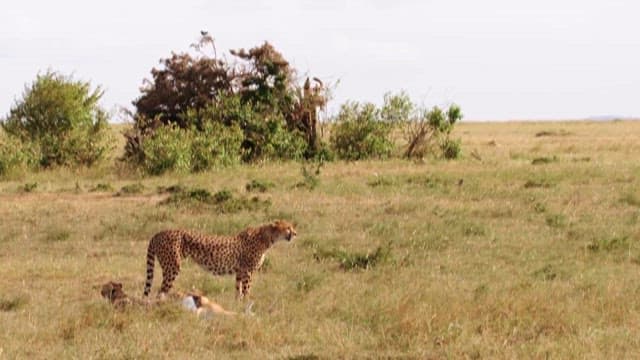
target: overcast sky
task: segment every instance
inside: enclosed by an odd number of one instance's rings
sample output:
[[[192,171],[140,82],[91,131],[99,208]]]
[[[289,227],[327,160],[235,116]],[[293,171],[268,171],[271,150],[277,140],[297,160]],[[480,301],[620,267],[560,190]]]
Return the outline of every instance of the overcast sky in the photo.
[[[105,87],[103,105],[109,110],[129,105],[139,94],[139,86],[159,60],[174,51],[186,51],[204,28],[215,37],[218,53],[233,48],[249,48],[268,40],[302,73],[308,73],[330,82],[339,81],[331,109],[348,99],[381,103],[384,92],[406,90],[416,102],[429,106],[459,103],[467,120],[550,119],[581,118],[600,115],[640,116],[640,1],[634,0],[492,0],[406,1],[400,0],[346,1],[330,0],[276,1],[208,1],[204,0],[158,1],[113,1],[61,0],[55,1],[9,0],[3,2],[0,13],[0,114],[4,115],[39,71],[56,70]]]

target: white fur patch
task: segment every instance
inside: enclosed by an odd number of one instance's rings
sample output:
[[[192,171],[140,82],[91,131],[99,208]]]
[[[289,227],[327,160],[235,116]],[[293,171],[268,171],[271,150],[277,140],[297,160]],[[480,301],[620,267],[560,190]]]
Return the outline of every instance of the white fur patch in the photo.
[[[192,296],[187,296],[183,298],[182,303],[183,307],[188,310],[191,311],[196,312],[197,310],[198,309],[194,299]]]

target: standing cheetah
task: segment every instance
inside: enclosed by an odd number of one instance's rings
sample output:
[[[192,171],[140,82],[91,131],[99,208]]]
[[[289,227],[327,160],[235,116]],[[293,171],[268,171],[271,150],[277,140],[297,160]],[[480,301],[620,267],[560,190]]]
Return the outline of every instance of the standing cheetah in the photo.
[[[236,292],[239,299],[248,296],[251,284],[251,276],[262,264],[266,252],[277,240],[284,240],[291,241],[297,234],[292,224],[279,220],[271,224],[267,224],[256,228],[248,228],[234,236],[209,236],[186,230],[168,230],[160,232],[153,236],[149,243],[147,255],[147,276],[144,291],[144,296],[148,296],[152,283],[156,257],[163,271],[163,279],[159,294],[165,294],[171,289],[173,282],[179,273],[182,259],[189,257],[206,270],[215,275],[236,274]]]

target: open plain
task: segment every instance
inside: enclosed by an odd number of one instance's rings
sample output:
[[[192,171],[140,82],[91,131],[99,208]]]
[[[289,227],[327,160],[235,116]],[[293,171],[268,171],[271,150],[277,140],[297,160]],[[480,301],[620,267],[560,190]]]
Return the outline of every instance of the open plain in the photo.
[[[199,174],[144,177],[125,171],[113,162],[93,170],[61,169],[24,174],[0,181],[0,358],[84,359],[171,358],[371,358],[400,356],[410,358],[567,358],[640,358],[640,121],[550,122],[460,123],[453,134],[462,139],[463,158],[456,160],[329,162],[303,177],[300,163],[284,162],[237,166]],[[99,294],[101,285],[110,280],[120,281],[129,295],[140,297],[145,279],[146,246],[153,233],[166,228],[189,228],[209,233],[230,234],[280,217],[297,223],[298,238],[292,243],[279,243],[270,251],[262,270],[256,274],[252,291],[255,315],[202,320],[170,303],[149,308],[133,306],[117,312]],[[181,290],[197,289],[230,310],[241,311],[244,305],[234,300],[234,277],[212,277],[192,263],[186,263],[174,286]],[[202,195],[222,193],[237,203],[202,202]],[[157,264],[152,294],[159,288],[160,272]],[[175,198],[175,188],[188,195]]]

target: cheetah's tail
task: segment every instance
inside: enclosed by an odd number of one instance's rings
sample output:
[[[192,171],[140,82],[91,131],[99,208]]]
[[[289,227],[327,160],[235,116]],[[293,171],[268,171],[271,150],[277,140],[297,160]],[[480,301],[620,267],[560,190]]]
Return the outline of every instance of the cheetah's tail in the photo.
[[[144,297],[148,296],[150,292],[154,274],[155,255],[151,248],[151,243],[150,245],[147,252],[147,269],[146,280],[144,290]]]

